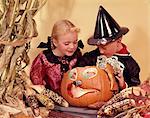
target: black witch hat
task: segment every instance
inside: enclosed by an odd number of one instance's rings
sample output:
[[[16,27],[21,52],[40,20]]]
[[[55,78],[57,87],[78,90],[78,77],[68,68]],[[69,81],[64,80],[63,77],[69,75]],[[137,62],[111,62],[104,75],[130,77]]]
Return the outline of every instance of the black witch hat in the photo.
[[[93,37],[88,39],[88,44],[93,45],[100,45],[100,44],[104,45],[110,42],[114,41],[123,35],[124,35],[130,30],[126,27],[120,27],[119,25],[106,10],[101,6],[100,6],[97,17],[95,29],[94,35]]]

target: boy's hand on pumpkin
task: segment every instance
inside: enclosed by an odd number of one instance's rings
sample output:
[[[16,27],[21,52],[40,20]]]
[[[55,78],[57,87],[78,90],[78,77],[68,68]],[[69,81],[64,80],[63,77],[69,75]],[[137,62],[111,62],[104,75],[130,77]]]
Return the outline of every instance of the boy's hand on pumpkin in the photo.
[[[119,87],[122,89],[126,88],[126,84],[124,80],[123,73],[121,71],[116,74],[115,75],[116,80],[117,79],[119,83]]]

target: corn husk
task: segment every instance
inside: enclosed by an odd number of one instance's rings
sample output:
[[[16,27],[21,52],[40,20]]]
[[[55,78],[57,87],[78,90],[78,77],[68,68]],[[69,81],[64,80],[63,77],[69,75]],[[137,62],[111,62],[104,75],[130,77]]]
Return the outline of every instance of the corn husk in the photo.
[[[17,111],[21,111],[23,113],[27,115],[28,114],[26,108],[25,103],[23,100],[23,94],[29,92],[25,89],[33,89],[30,87],[31,83],[31,82],[24,69],[28,65],[30,60],[28,54],[28,53],[30,49],[30,41],[31,43],[33,37],[37,37],[38,33],[36,27],[36,22],[34,19],[34,17],[41,7],[45,4],[47,0],[0,0],[0,63],[0,105],[3,107],[7,107],[10,109],[5,108],[6,110],[3,115],[3,117],[9,117],[10,113],[9,110],[13,112]],[[8,109],[8,114],[7,112]]]

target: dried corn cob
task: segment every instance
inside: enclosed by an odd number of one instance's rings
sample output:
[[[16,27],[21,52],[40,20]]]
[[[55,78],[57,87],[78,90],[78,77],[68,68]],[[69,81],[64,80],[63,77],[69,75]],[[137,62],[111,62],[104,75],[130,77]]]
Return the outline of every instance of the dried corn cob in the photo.
[[[127,99],[123,100],[119,102],[117,102],[111,105],[106,106],[101,113],[101,111],[98,111],[98,118],[100,118],[101,115],[105,115],[112,116],[116,115],[118,113],[133,107],[134,105],[135,107],[135,101],[132,99]]]
[[[61,96],[51,90],[47,89],[44,89],[41,94],[48,96],[50,98],[55,102],[61,105],[61,106],[68,107],[69,105],[67,101]]]
[[[134,93],[138,93],[138,95],[141,91],[141,88],[139,87],[129,87],[131,88],[127,88],[123,90],[119,93],[117,94],[112,98],[105,104],[100,108],[98,113],[100,113],[100,114],[104,112],[104,111],[107,107],[112,105],[116,103],[116,104],[120,102],[123,103],[121,102],[127,99],[130,99],[130,94]]]
[[[40,115],[40,111],[37,99],[35,95],[29,95],[26,100],[27,100],[28,105],[31,107],[33,113],[36,117]]]
[[[54,103],[48,96],[40,94],[36,94],[36,96],[41,103],[45,106],[46,106],[47,109],[54,109]]]
[[[122,89],[124,90],[120,91],[121,92],[115,95],[113,96],[115,97],[111,98],[104,106],[101,107],[104,108],[106,106],[110,105],[116,102],[123,100],[127,98],[129,98],[129,94],[132,94],[133,91],[133,93],[136,92],[140,92],[141,90],[141,88],[139,87],[129,87],[131,88]]]

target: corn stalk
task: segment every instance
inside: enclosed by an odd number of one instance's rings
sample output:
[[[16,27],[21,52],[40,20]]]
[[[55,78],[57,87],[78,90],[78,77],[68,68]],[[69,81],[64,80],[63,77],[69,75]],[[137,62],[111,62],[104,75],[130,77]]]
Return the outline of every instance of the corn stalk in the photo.
[[[30,83],[29,77],[27,75],[24,70],[24,68],[28,65],[30,60],[28,56],[28,54],[30,47],[30,43],[33,37],[37,37],[38,33],[36,27],[36,23],[34,19],[34,17],[41,7],[45,4],[47,0],[0,0],[0,104],[8,104],[11,106],[15,106],[17,109],[19,105],[21,110],[25,113],[24,109],[23,111],[23,106],[20,106],[23,95],[23,91],[27,88],[26,87],[25,85]]]

